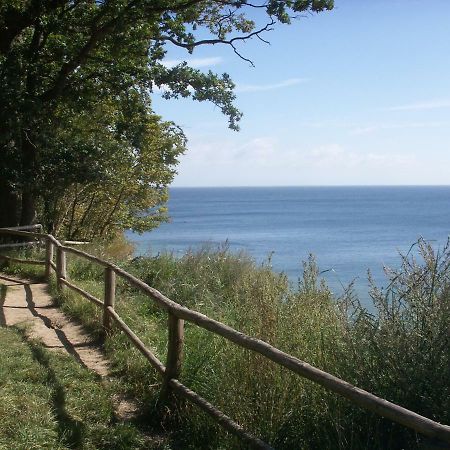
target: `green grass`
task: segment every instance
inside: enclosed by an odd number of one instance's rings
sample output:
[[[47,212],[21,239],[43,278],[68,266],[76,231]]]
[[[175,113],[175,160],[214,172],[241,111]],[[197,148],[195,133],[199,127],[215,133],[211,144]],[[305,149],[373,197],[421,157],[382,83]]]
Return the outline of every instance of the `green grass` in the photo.
[[[190,252],[179,259],[169,254],[129,259],[116,259],[120,265],[176,301],[251,335],[262,339],[291,354],[373,393],[443,423],[450,423],[450,252],[448,247],[438,254],[421,241],[418,258],[405,257],[401,269],[388,274],[388,289],[372,288],[373,310],[368,312],[349,289],[341,299],[335,299],[319,277],[319,270],[313,258],[306,262],[297,286],[291,286],[286,277],[271,270],[270,261],[260,266],[245,254],[231,254],[226,247]],[[422,439],[413,432],[353,406],[348,402],[252,353],[241,349],[221,338],[190,324],[185,325],[185,355],[181,380],[249,430],[279,449],[385,449],[418,448]],[[241,444],[222,430],[194,407],[183,402],[170,414],[162,414],[158,407],[160,381],[151,367],[131,346],[118,329],[106,342],[106,348],[113,363],[115,375],[122,380],[122,386],[146,404],[148,420],[176,430],[176,440],[182,448],[240,448]],[[167,348],[166,314],[157,309],[150,299],[119,281],[117,292],[116,309],[129,325],[164,363]],[[103,270],[72,256],[68,265],[68,277],[100,298],[103,294]],[[70,292],[59,297],[64,309],[87,324],[93,332],[101,334],[100,312],[92,305]]]
[[[0,328],[0,390],[1,394],[0,409],[0,449],[49,449],[53,450],[73,448],[80,449],[132,449],[163,448],[155,444],[133,424],[121,423],[115,417],[111,396],[118,391],[118,386],[114,386],[114,382],[103,382],[94,374],[81,366],[71,358],[62,354],[47,351],[39,343],[25,341],[21,332],[11,329]]]

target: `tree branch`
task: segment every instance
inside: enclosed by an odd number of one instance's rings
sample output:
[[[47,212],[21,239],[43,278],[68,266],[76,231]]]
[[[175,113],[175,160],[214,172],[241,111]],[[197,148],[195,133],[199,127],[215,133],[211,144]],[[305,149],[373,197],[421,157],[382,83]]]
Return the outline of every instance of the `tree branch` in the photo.
[[[6,9],[2,14],[3,22],[0,28],[0,54],[6,55],[9,51],[14,40],[22,31],[35,23],[36,17],[41,13],[45,14],[62,6],[68,0],[53,0],[55,1],[43,2],[39,1],[29,2],[29,6],[25,11],[20,11],[11,7]]]
[[[261,33],[272,31],[273,30],[272,26],[276,23],[273,19],[263,27],[255,31],[243,36],[237,36],[233,38],[229,39],[222,39],[218,38],[212,39],[206,39],[198,41],[191,43],[187,43],[179,41],[173,37],[169,35],[163,35],[159,36],[158,40],[168,41],[175,45],[187,49],[190,53],[196,47],[203,45],[210,45],[221,44],[230,45],[233,49],[234,53],[238,55],[240,58],[254,66],[253,62],[247,58],[240,54],[235,45],[235,42],[242,41],[246,41],[256,36],[257,37],[264,42],[268,44],[269,42],[261,37]]]
[[[140,1],[138,0],[133,0],[118,14],[113,18],[93,31],[89,39],[76,55],[68,62],[62,66],[58,74],[52,87],[41,95],[41,100],[48,101],[57,98],[62,92],[70,75],[74,72],[76,68],[83,64],[87,59],[90,53],[103,38],[116,26],[120,19]],[[96,20],[100,20],[101,15],[99,15]]]
[[[119,206],[123,196],[125,190],[125,186],[123,186],[112,209],[111,209],[109,214],[102,227],[99,234],[99,237],[102,237],[106,229],[110,224],[111,226],[111,221]]]

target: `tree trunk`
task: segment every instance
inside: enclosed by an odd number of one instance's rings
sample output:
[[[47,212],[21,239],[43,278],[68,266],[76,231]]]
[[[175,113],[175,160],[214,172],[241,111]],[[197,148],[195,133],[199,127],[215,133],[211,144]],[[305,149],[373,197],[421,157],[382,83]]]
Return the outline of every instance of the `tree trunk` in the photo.
[[[0,227],[13,227],[18,225],[19,199],[18,195],[4,180],[0,180]]]
[[[22,167],[23,173],[21,210],[20,225],[32,225],[36,217],[35,196],[37,171],[36,156],[36,147],[31,141],[25,130],[23,132],[21,147],[22,153]]]
[[[30,225],[34,223],[36,216],[35,199],[33,193],[26,187],[22,193],[21,212],[20,225]]]

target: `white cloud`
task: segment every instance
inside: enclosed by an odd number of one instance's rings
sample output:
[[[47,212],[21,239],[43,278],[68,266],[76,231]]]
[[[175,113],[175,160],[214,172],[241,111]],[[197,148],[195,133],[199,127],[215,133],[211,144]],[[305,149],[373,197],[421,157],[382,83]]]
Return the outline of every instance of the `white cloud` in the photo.
[[[384,108],[384,110],[391,111],[412,111],[429,110],[446,108],[450,108],[450,99],[438,99],[440,100],[435,100],[422,102],[418,102],[404,105],[395,106]]]
[[[440,122],[413,122],[409,123],[389,124],[377,124],[366,126],[356,127],[350,131],[349,135],[361,135],[373,133],[378,131],[387,130],[409,129],[436,128],[444,127],[448,127],[450,125],[448,123]]]
[[[448,184],[447,164],[442,161],[450,161],[447,157],[437,163],[431,161],[427,155],[421,155],[411,151],[380,149],[355,148],[336,143],[314,146],[286,144],[270,136],[261,136],[248,139],[240,144],[238,138],[220,139],[210,134],[191,136],[188,153],[182,157],[175,185],[183,186],[306,185],[368,185],[385,184],[389,185],[410,184]]]
[[[180,60],[176,59],[172,60],[167,60],[162,62],[163,65],[168,68],[171,68],[185,61],[190,67],[197,68],[213,66],[220,65],[223,61],[223,57],[206,57],[204,58],[192,58],[184,60]]]
[[[252,161],[256,164],[262,166],[271,165],[276,158],[278,150],[277,149],[277,143],[275,139],[271,137],[260,137],[252,139],[236,149],[234,155],[235,160],[239,161],[243,159],[248,161]]]
[[[241,144],[236,144],[235,139],[226,139],[216,140],[210,135],[189,136],[188,152],[181,158],[195,165],[209,166],[213,161],[215,166],[226,166],[231,167],[242,163],[246,164],[251,162],[259,166],[273,163],[277,153],[277,144],[274,138],[264,136],[251,139]]]
[[[235,91],[239,93],[250,92],[256,92],[280,89],[304,83],[310,80],[306,78],[290,78],[277,83],[271,84],[259,85],[237,84]]]
[[[297,128],[298,127],[310,128],[315,129],[320,129],[327,128],[325,129],[334,128],[347,128],[356,127],[356,124],[352,122],[348,122],[339,120],[333,120],[329,119],[331,120],[311,121],[300,122],[296,123]]]
[[[292,178],[293,173],[301,173],[309,176],[314,174],[322,180],[322,184],[326,184],[326,179],[342,179],[341,184],[346,184],[345,180],[350,174],[361,173],[370,174],[375,172],[382,173],[386,171],[411,170],[418,164],[415,155],[402,153],[348,149],[339,144],[328,144],[311,148],[286,147],[274,138],[269,136],[256,137],[240,145],[236,145],[236,140],[218,140],[197,136],[191,138],[188,152],[182,159],[181,174],[185,170],[184,175],[191,171],[198,173],[215,172],[228,173],[229,180],[233,180],[237,175],[239,171],[245,171],[252,179],[263,178],[266,173],[270,172],[282,179]],[[348,178],[347,184],[353,181]]]
[[[414,155],[394,153],[370,152],[348,150],[337,144],[330,144],[313,149],[306,154],[306,159],[310,165],[318,168],[327,169],[344,170],[348,169],[383,170],[399,167],[404,169],[415,165],[417,159]]]

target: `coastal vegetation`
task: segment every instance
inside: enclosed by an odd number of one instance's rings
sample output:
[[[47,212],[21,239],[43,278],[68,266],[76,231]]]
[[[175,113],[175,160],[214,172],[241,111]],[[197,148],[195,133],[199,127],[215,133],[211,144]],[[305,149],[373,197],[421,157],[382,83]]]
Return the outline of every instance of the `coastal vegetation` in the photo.
[[[319,276],[319,270],[313,258],[306,262],[297,286],[291,286],[285,275],[272,272],[269,261],[259,266],[246,254],[233,254],[226,247],[189,252],[180,259],[168,254],[129,259],[122,246],[90,248],[91,252],[113,259],[123,267],[174,300],[275,346],[355,385],[439,422],[448,423],[450,410],[448,388],[450,362],[448,322],[450,318],[450,249],[437,252],[420,240],[410,254],[404,256],[402,267],[397,271],[387,271],[388,285],[384,290],[373,285],[370,294],[373,303],[369,309],[362,306],[349,287],[340,298],[335,298]],[[277,448],[340,448],[345,449],[418,448],[425,443],[423,438],[407,429],[360,409],[324,389],[285,370],[259,356],[238,348],[224,340],[187,325],[185,339],[185,356],[181,380],[252,432]],[[193,407],[180,401],[173,411],[161,411],[158,403],[160,383],[155,373],[118,330],[106,342],[106,350],[113,363],[114,373],[133,396],[139,399],[149,420],[177,431],[172,438],[185,448],[237,448],[241,445]],[[149,299],[126,285],[118,284],[116,309],[129,325],[158,356],[164,359],[167,350],[166,317]],[[86,300],[71,293],[58,296],[64,310],[84,323],[100,336],[102,330],[99,312]],[[69,278],[95,295],[102,296],[103,273],[98,267],[74,257],[69,262]]]

